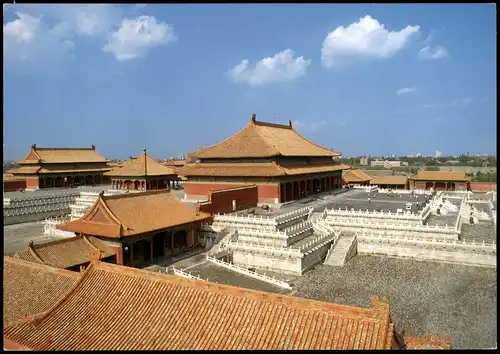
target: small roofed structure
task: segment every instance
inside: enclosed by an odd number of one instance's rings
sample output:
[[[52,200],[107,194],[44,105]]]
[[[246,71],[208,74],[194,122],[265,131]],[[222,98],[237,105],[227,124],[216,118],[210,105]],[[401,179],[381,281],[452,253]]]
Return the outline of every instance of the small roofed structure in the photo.
[[[100,262],[92,262],[78,282],[65,297],[49,310],[4,327],[5,345],[7,349],[28,348],[34,350],[237,350],[357,349],[391,349],[396,343],[389,305],[386,301],[373,296],[371,308],[362,308],[252,290],[136,269]]]
[[[103,174],[111,169],[107,164],[108,160],[106,159],[97,152],[94,145],[90,148],[42,148],[38,147],[34,144],[25,158],[16,162],[21,166],[7,171],[7,172],[17,176],[25,178],[28,189],[48,188],[57,187],[66,187],[82,185],[92,185],[96,184],[109,183],[109,179]]]
[[[21,259],[32,262],[49,265],[53,267],[71,270],[78,271],[81,266],[86,266],[91,262],[94,257],[111,262],[115,262],[116,251],[107,246],[105,242],[94,237],[82,235],[78,236],[41,244],[36,245],[31,242],[25,251],[18,252],[13,255],[14,258]]]
[[[471,178],[466,176],[464,171],[419,171],[416,175],[410,178],[410,187],[413,189],[424,189],[445,190],[452,190],[450,191],[459,190],[471,190],[470,184]]]
[[[10,323],[47,311],[75,285],[80,277],[80,273],[56,268],[43,264],[30,262],[25,260],[4,256],[3,283],[4,303],[4,326]]]
[[[343,182],[344,184],[349,186],[354,185],[368,186],[370,184],[370,180],[374,177],[367,175],[363,170],[357,169],[351,169],[347,170],[344,170],[342,174]]]
[[[104,174],[111,178],[112,187],[116,189],[139,190],[149,190],[166,189],[170,188],[172,182],[177,180],[177,174],[173,169],[162,164],[149,156],[145,148],[143,152],[139,157],[126,160],[119,166],[114,167],[111,171]]]
[[[379,188],[402,189],[408,189],[408,177],[406,176],[375,176],[370,182],[371,185],[375,185],[379,187]]]
[[[131,266],[149,263],[158,258],[162,258],[168,255],[172,257],[195,246],[195,236],[202,223],[211,217],[210,213],[198,212],[187,207],[171,190],[149,191],[149,192],[107,196],[101,193],[96,201],[81,218],[67,223],[56,225],[58,229],[95,237],[105,241],[117,251],[116,259],[117,263]]]
[[[187,198],[200,199],[206,198],[210,190],[215,190],[241,187],[254,184],[258,185],[258,197],[260,203],[280,203],[294,200],[308,195],[331,190],[342,186],[341,172],[351,167],[334,160],[340,153],[313,143],[298,133],[293,127],[291,121],[285,125],[257,121],[255,114],[252,114],[250,121],[244,128],[234,135],[219,143],[188,154],[188,156],[199,161],[195,163],[189,164],[178,170],[180,176],[187,178],[184,187]]]

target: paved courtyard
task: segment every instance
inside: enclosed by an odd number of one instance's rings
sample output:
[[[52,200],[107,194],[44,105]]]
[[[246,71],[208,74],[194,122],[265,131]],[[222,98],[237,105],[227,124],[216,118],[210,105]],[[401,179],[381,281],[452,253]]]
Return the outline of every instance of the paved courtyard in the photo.
[[[375,256],[356,256],[343,267],[333,267],[320,265],[295,282],[296,296],[362,307],[371,307],[371,295],[387,296],[393,315],[393,321],[399,330],[405,329],[408,334],[419,336],[431,334],[450,334],[452,341],[452,345],[454,349],[491,348],[496,347],[497,334],[497,291],[496,268],[484,268],[432,262],[426,262]]]
[[[26,249],[30,241],[33,241],[35,244],[48,242],[56,240],[61,238],[59,238],[43,235],[44,228],[42,222],[29,222],[31,223],[26,223],[4,226],[4,254],[9,254]]]

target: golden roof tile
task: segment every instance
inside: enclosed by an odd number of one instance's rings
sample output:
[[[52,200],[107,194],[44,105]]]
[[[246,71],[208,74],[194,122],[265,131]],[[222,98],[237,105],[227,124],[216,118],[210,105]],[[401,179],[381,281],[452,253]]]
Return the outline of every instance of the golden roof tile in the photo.
[[[80,277],[80,273],[69,271],[10,257],[4,255],[4,286],[3,290],[4,294],[4,324],[21,320],[26,317],[35,315],[48,310],[52,307],[59,298],[63,297],[66,293],[77,281]]]
[[[247,158],[281,156],[340,156],[340,153],[316,144],[308,140],[293,129],[291,122],[287,125],[282,125],[256,121],[255,115],[252,115],[251,121],[239,132],[227,139],[219,143],[188,154],[188,156],[198,159],[219,158]]]
[[[107,258],[117,253],[106,246],[103,242],[92,237],[88,238],[83,235],[36,245],[30,244],[27,250],[15,253],[13,257],[29,261],[48,265],[59,268],[68,268],[90,262],[97,251],[99,254],[100,258]]]
[[[414,176],[410,178],[413,180],[418,180],[439,181],[471,181],[470,177],[465,176],[465,172],[461,171],[420,171]]]
[[[163,274],[100,262],[93,262],[87,269],[79,282],[49,311],[10,325],[4,329],[4,337],[15,344],[37,350],[233,350],[278,349],[289,350],[302,349],[387,349],[391,329],[389,307],[360,308],[252,290]]]
[[[24,159],[16,162],[20,164],[30,164],[42,162],[43,163],[75,163],[98,162],[107,162],[107,160],[95,150],[95,146],[88,148],[41,148],[33,145],[29,153]]]
[[[348,169],[350,170],[345,170],[343,171],[343,175],[342,177],[346,183],[368,182],[373,178],[365,173],[363,170],[357,169]]]
[[[404,176],[374,176],[374,177],[370,182],[370,184],[375,185],[381,185],[385,184],[392,185],[402,185],[407,183],[408,181],[408,177]]]
[[[145,148],[143,153],[137,158],[132,158],[128,160],[124,161],[122,165],[114,168],[110,171],[104,174],[107,176],[114,177],[132,177],[153,176],[170,176],[174,177],[176,175],[175,171],[171,168],[166,166],[151,158],[147,153]]]
[[[110,196],[101,195],[93,205],[80,219],[56,226],[59,229],[68,231],[79,232],[89,235],[103,236],[111,238],[117,238],[145,233],[194,222],[204,220],[210,217],[210,213],[198,212],[186,206],[171,190],[162,190],[140,193],[134,193]]]

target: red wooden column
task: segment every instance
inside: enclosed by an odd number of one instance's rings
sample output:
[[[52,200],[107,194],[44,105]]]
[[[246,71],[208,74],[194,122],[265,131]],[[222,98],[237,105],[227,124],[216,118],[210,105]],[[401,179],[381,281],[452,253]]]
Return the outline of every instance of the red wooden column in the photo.
[[[291,182],[291,200],[294,200],[294,182]]]
[[[174,233],[172,232],[170,232],[171,236],[171,256],[173,259],[174,255]]]
[[[151,236],[149,237],[150,247],[150,260],[153,260],[153,236]]]
[[[132,268],[134,265],[133,247],[134,246],[133,243],[130,247],[130,262]]]

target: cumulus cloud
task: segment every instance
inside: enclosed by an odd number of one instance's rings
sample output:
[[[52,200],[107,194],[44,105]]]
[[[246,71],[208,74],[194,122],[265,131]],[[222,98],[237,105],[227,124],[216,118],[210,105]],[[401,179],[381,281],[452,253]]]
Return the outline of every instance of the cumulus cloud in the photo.
[[[120,28],[112,34],[108,42],[103,49],[105,52],[109,52],[115,55],[116,59],[123,61],[137,58],[143,56],[149,48],[167,44],[177,39],[172,26],[166,23],[158,22],[155,17],[149,16],[141,16],[136,19],[124,19],[121,24]]]
[[[437,46],[426,46],[419,51],[419,58],[422,60],[434,60],[444,58],[449,56],[448,52],[447,52],[446,48],[440,45],[435,45]]]
[[[402,95],[411,93],[416,91],[416,87],[408,87],[400,89],[395,93],[398,95]]]
[[[40,17],[35,17],[28,14],[20,12],[16,14],[18,18],[3,25],[4,43],[4,51],[5,59],[9,61],[26,63],[41,64],[47,61],[49,56],[58,56],[72,52],[75,46],[72,40],[68,38],[64,38],[58,31],[54,31],[43,24]]]
[[[249,68],[249,60],[245,59],[238,65],[226,73],[235,83],[245,83],[254,86],[280,82],[290,82],[306,74],[307,67],[311,64],[311,59],[306,59],[302,56],[298,57],[294,57],[294,53],[292,50],[288,49],[274,55],[273,57],[267,57],[257,62],[254,68]]]
[[[324,119],[320,121],[294,121],[293,120],[292,125],[296,130],[300,130],[313,133],[318,131],[325,127],[327,123]]]
[[[411,39],[413,35],[419,32],[420,26],[408,26],[399,31],[390,31],[382,24],[377,20],[367,15],[356,22],[349,25],[348,27],[340,26],[328,34],[323,43],[321,57],[323,66],[329,68],[336,66],[341,59],[349,57],[371,57],[381,59],[389,58],[399,51],[403,49]]]

